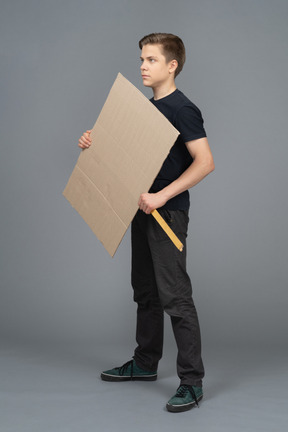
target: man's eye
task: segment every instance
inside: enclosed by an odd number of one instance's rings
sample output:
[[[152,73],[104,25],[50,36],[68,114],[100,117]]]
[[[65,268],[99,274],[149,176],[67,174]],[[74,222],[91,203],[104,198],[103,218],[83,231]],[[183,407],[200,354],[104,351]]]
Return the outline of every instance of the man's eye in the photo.
[[[150,59],[150,62],[154,63],[155,61],[155,59]]]

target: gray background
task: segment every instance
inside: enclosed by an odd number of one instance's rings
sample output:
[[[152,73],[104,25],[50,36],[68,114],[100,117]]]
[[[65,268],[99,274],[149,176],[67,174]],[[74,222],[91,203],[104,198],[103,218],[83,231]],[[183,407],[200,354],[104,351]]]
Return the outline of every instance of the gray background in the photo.
[[[134,417],[122,417],[132,408],[144,426],[157,430],[162,426],[176,428],[176,418],[160,410],[161,420],[157,424],[156,404],[162,406],[178,384],[174,369],[176,351],[168,319],[162,377],[153,412],[149,404],[153,393],[144,386],[146,408],[135,409],[135,388],[126,386],[126,396],[117,392],[117,417],[122,423],[116,424],[106,412],[103,394],[111,401],[112,395],[97,378],[99,369],[117,365],[129,359],[134,347],[135,311],[130,284],[130,240],[128,231],[113,260],[62,194],[79,154],[76,142],[83,131],[93,126],[118,71],[151,98],[151,90],[142,87],[138,42],[143,35],[156,31],[173,32],[183,38],[187,52],[187,61],[176,85],[201,108],[216,166],[216,171],[191,191],[190,230],[188,245],[188,265],[201,324],[204,356],[207,372],[207,411],[203,419],[204,402],[201,411],[181,415],[181,427],[188,430],[189,423],[193,418],[199,430],[259,430],[282,430],[287,421],[284,408],[287,404],[287,191],[287,76],[288,4],[286,0],[203,0],[199,1],[65,0],[1,0],[0,27],[1,55],[1,112],[0,203],[1,287],[0,320],[2,362],[2,431],[46,430],[53,431],[95,430],[96,423],[104,430],[134,430]],[[277,391],[278,403],[269,414],[263,406],[268,391],[272,404]],[[23,404],[22,394],[28,394],[37,405],[37,413]],[[244,404],[240,415],[238,406],[247,398],[255,404],[250,410]],[[258,378],[257,397],[247,385]],[[223,411],[223,401],[229,409]],[[167,385],[167,392],[159,392]]]

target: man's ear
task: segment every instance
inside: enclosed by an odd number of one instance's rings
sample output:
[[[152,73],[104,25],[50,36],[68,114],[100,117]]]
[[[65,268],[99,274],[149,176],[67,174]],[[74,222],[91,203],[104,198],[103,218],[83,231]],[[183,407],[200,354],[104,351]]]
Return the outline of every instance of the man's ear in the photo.
[[[170,61],[169,73],[171,73],[175,72],[178,66],[178,64],[177,60],[173,59],[175,60]]]

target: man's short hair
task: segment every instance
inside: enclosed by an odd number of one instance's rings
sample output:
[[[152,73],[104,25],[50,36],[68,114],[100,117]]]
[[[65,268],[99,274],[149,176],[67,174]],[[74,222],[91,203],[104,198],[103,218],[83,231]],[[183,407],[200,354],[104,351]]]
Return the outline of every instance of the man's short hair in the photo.
[[[158,44],[162,46],[163,54],[165,57],[167,62],[171,61],[175,59],[178,63],[178,66],[175,72],[175,77],[180,73],[182,69],[185,62],[186,57],[185,52],[185,47],[183,42],[178,36],[168,33],[152,33],[144,37],[139,41],[139,46],[141,50],[144,45],[151,44]]]

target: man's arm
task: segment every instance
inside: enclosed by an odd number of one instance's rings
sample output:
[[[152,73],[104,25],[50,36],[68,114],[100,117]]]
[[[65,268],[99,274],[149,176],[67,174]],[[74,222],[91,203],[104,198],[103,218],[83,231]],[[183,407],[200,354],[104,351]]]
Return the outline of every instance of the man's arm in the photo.
[[[183,173],[180,177],[157,193],[145,193],[141,194],[138,204],[140,209],[144,211],[146,214],[150,214],[152,210],[161,207],[166,204],[166,202],[172,198],[196,185],[210,173],[214,170],[215,167],[212,154],[208,142],[207,138],[203,138],[191,141],[186,143],[187,148],[193,159],[192,164]]]

